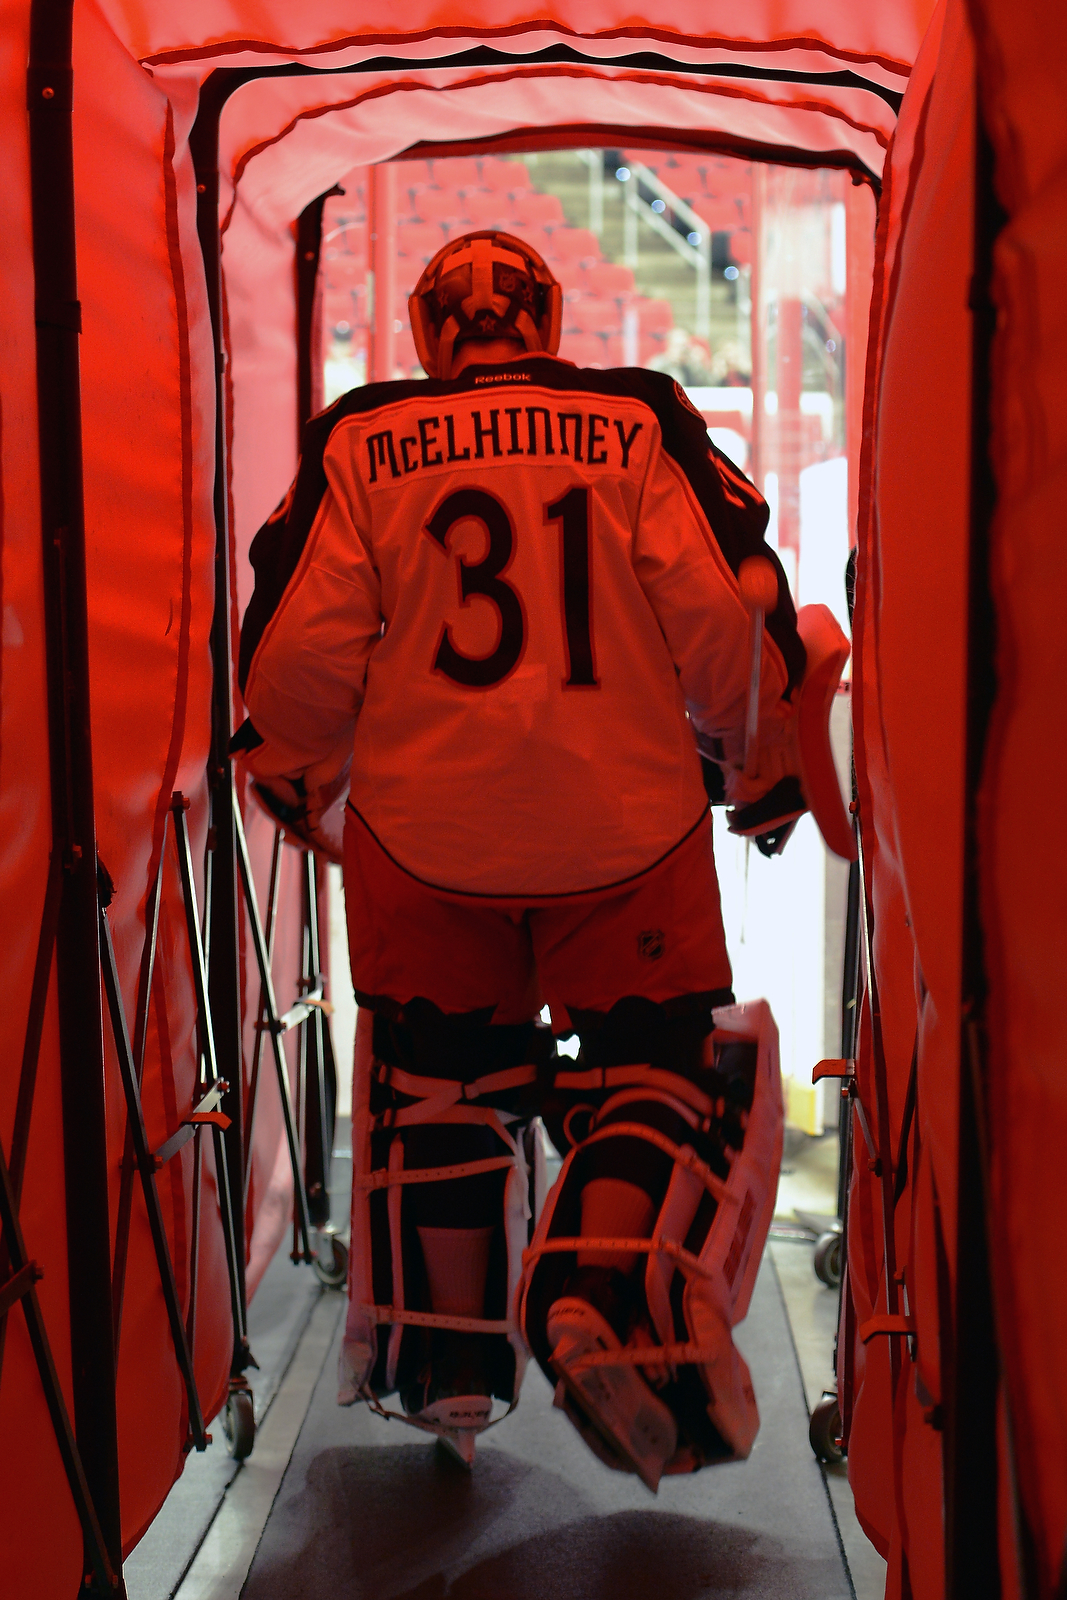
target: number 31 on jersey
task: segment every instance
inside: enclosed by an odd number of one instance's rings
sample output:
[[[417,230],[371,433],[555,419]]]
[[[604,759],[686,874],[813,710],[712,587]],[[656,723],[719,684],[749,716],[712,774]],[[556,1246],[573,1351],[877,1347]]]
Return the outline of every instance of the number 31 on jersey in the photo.
[[[459,580],[462,605],[478,594],[492,602],[500,617],[500,635],[495,649],[485,657],[469,657],[456,648],[449,625],[444,623],[432,667],[459,685],[484,689],[502,681],[519,662],[525,645],[525,612],[518,590],[504,577],[515,551],[515,530],[506,507],[493,495],[482,489],[466,488],[449,493],[426,523],[425,529],[447,557],[451,554],[449,547],[452,530],[463,519],[474,518],[485,527],[489,547],[481,561],[471,562],[459,555]],[[590,622],[589,490],[574,487],[544,508],[544,521],[560,523],[561,619],[567,666],[564,687],[598,687]]]

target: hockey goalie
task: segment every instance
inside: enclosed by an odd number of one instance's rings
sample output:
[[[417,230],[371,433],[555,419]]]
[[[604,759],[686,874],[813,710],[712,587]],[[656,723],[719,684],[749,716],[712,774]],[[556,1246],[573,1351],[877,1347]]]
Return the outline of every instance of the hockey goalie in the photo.
[[[759,1421],[750,1379],[730,1332],[746,1310],[773,1206],[783,1121],[774,1024],[765,1005],[735,1006],[712,852],[709,798],[729,804],[729,825],[773,853],[809,805],[827,829],[825,711],[848,649],[827,612],[797,619],[778,560],[764,542],[767,508],[751,484],[710,443],[702,420],[669,377],[643,370],[581,370],[558,357],[562,292],[543,260],[518,238],[486,231],[452,241],[429,263],[409,303],[425,380],[381,383],[348,393],[308,425],[296,483],[252,546],[257,585],[241,631],[241,679],[249,716],[240,750],[263,801],[303,843],[336,854],[343,803],[343,862],[353,984],[361,1010],[356,1052],[351,1271],[339,1393],[439,1436],[470,1463],[477,1434],[514,1407],[530,1353],[552,1381],[558,1407],[604,1461],[656,1487],[662,1475],[748,1454]],[[546,1132],[566,1160],[546,1199]],[[578,1035],[578,1059],[556,1055],[555,1038]]]

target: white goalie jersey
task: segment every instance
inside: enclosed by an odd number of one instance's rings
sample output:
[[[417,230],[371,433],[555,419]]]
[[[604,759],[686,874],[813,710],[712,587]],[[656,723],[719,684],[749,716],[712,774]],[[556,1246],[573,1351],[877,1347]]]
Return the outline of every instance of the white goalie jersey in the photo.
[[[348,394],[309,425],[298,479],[252,547],[258,582],[242,635],[242,679],[251,721],[264,742],[249,761],[256,776],[327,778],[352,754],[350,804],[400,867],[435,887],[487,896],[537,897],[600,889],[624,881],[666,856],[699,823],[707,804],[691,723],[711,740],[741,737],[748,672],[748,622],[735,575],[743,557],[761,551],[767,510],[749,482],[711,448],[702,422],[670,379],[648,371],[584,371],[538,354],[491,367],[470,367],[452,380],[381,384]],[[778,607],[765,636],[760,710],[768,716],[803,674],[803,651],[781,569]]]

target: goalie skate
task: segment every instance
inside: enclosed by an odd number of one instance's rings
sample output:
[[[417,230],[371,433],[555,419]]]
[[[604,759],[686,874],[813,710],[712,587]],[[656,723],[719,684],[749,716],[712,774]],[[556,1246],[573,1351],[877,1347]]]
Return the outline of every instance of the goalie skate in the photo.
[[[425,1429],[435,1434],[441,1447],[451,1456],[469,1470],[474,1465],[477,1436],[490,1424],[492,1411],[492,1398],[485,1395],[476,1394],[465,1396],[453,1396],[432,1402],[412,1419]]]
[[[552,1305],[547,1324],[548,1339],[552,1347],[551,1365],[559,1380],[554,1404],[568,1413],[595,1450],[596,1442],[588,1437],[590,1426],[618,1460],[607,1462],[635,1473],[655,1494],[660,1478],[677,1448],[677,1428],[670,1410],[657,1398],[633,1364],[607,1365],[602,1359],[623,1346],[605,1318],[588,1302],[575,1296],[564,1296]]]
[[[477,1345],[444,1334],[439,1340],[436,1356],[421,1379],[403,1393],[403,1405],[409,1421],[436,1435],[446,1451],[468,1468],[473,1467],[477,1434],[489,1426],[492,1419],[493,1402],[489,1384],[479,1362]]]

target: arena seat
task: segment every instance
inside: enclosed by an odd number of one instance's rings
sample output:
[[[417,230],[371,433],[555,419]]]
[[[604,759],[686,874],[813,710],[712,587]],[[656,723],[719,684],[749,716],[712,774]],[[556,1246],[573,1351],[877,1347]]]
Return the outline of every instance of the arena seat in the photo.
[[[445,233],[440,222],[416,220],[398,225],[397,234],[398,248],[402,253],[418,257],[427,262],[441,247],[445,240]]]
[[[473,228],[481,229],[492,228],[506,228],[510,206],[509,198],[505,193],[480,190],[468,190],[460,200],[461,212],[466,222]]]
[[[583,285],[591,292],[607,295],[621,295],[634,291],[634,274],[630,268],[605,261],[585,262],[582,268]]]
[[[482,186],[479,157],[446,157],[433,160],[432,169],[433,183],[440,188],[449,191],[459,190],[477,189]]]
[[[617,332],[621,324],[621,312],[617,301],[607,298],[594,298],[584,296],[578,299],[570,299],[564,305],[564,325],[567,330],[600,334]]]
[[[564,334],[561,340],[559,355],[579,366],[593,366],[602,367],[606,365],[606,343],[599,336],[593,333],[575,331]]]
[[[564,224],[565,218],[561,201],[556,195],[530,191],[525,194],[515,196],[511,204],[511,214],[517,226],[525,228],[533,226],[554,228]]]
[[[413,197],[413,203],[417,209],[416,213],[420,219],[426,222],[432,221],[448,225],[462,217],[462,203],[460,197],[453,188],[426,188]]]
[[[541,249],[541,253],[550,265],[553,273],[563,289],[565,302],[569,297],[581,295],[585,290],[583,264],[579,262],[552,260],[548,249]],[[524,232],[523,237],[528,237]]]
[[[332,252],[324,252],[323,273],[325,284],[331,289],[347,289],[356,287],[365,281],[367,266],[366,257],[361,258],[354,255],[338,251]]]
[[[552,247],[551,252],[553,259],[578,261],[597,260],[600,255],[600,245],[596,235],[587,229],[564,226],[556,229],[552,236]]]
[[[523,162],[494,157],[484,157],[481,164],[481,180],[484,188],[497,190],[510,194],[517,194],[532,188],[527,167]]]
[[[667,332],[674,324],[673,309],[668,301],[641,298],[636,303],[639,329],[642,333]]]
[[[731,198],[715,195],[699,195],[691,201],[692,208],[702,220],[706,222],[711,232],[730,232],[737,227],[740,221],[738,209]]]

